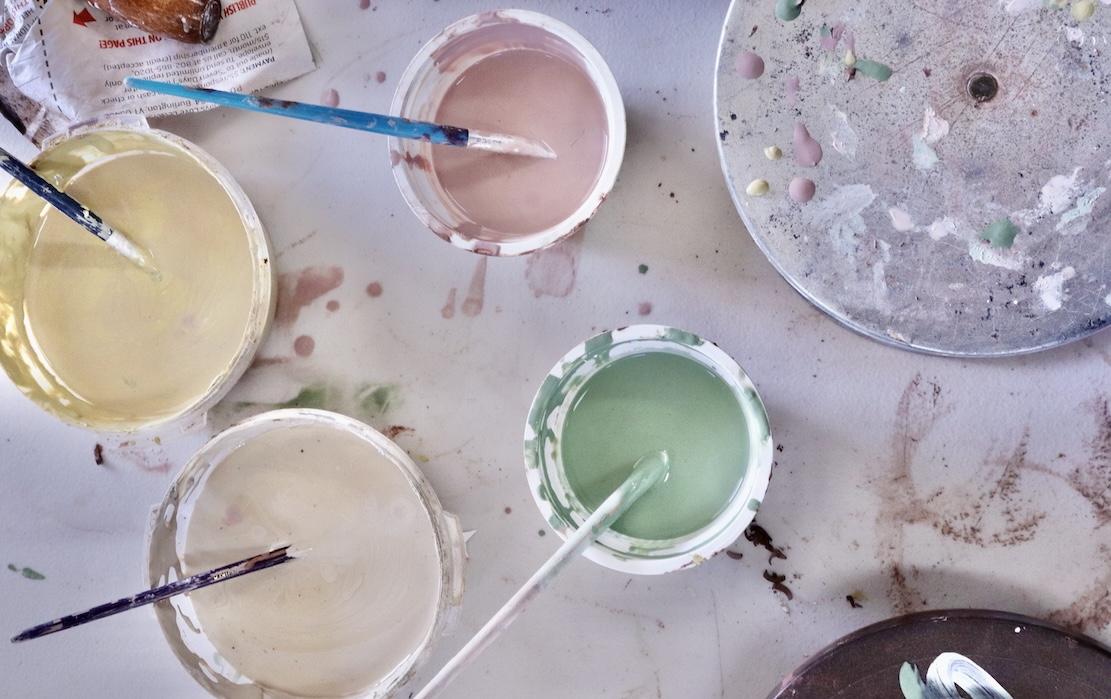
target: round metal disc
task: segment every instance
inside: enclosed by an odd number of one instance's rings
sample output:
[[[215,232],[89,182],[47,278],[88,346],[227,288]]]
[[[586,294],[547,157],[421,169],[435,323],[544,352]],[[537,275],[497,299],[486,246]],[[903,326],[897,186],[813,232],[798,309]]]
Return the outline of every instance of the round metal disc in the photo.
[[[719,52],[715,95],[721,160],[735,203],[753,238],[784,277],[818,307],[860,333],[903,347],[945,355],[982,356],[1016,354],[1057,346],[1103,328],[1111,317],[1111,112],[1108,61],[1111,56],[1111,7],[1098,0],[930,0],[922,2],[823,0],[733,1],[724,27]]]
[[[787,678],[768,699],[890,699],[907,696],[901,691],[900,676],[905,663],[910,665],[918,678],[923,678],[941,653],[956,653],[976,664],[1015,699],[1023,697],[1068,697],[1072,699],[1106,699],[1111,688],[1111,651],[1088,638],[1034,619],[1004,612],[973,610],[953,610],[914,614],[884,621],[848,635],[817,655]],[[946,694],[928,694],[924,696],[951,696]],[[967,692],[967,682],[960,687]]]

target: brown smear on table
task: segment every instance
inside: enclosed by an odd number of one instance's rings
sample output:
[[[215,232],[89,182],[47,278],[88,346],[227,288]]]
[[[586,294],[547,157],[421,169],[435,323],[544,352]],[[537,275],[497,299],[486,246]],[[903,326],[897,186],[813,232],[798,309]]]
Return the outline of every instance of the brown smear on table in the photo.
[[[277,305],[275,315],[275,323],[279,326],[288,327],[296,321],[302,309],[308,306],[316,300],[341,285],[344,278],[343,268],[334,267],[309,267],[299,271],[279,275],[278,284]]]
[[[1023,478],[1033,475],[1048,476],[1066,484],[1089,503],[1099,529],[1111,522],[1111,409],[1106,399],[1094,402],[1091,409],[1096,423],[1096,436],[1088,442],[1088,453],[1079,458],[1080,465],[1064,473],[1029,458],[1030,430],[1025,428],[1014,447],[992,450],[967,479],[922,495],[911,474],[920,446],[941,419],[950,413],[942,387],[918,374],[907,384],[896,410],[896,427],[892,444],[892,466],[885,476],[872,482],[881,500],[877,521],[879,531],[878,556],[889,576],[888,593],[896,613],[906,613],[931,603],[916,582],[921,576],[920,569],[905,562],[904,533],[908,525],[925,524],[945,538],[980,548],[1017,546],[1036,538],[1040,524],[1049,516],[1037,496],[1045,487],[1023,486]],[[1111,622],[1111,551],[1107,544],[1099,546],[1107,570],[1068,607],[1051,613],[1051,620],[1081,630],[1102,629]]]

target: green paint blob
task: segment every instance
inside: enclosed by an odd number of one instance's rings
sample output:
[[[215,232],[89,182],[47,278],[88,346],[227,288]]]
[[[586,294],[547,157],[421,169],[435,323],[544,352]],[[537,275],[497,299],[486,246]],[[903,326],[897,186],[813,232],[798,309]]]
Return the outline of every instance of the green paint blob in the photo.
[[[800,16],[801,11],[801,7],[804,0],[778,0],[776,7],[776,14],[778,18],[784,21],[792,21]]]
[[[639,273],[643,275],[647,273],[649,269],[649,267],[645,264],[640,264],[638,268]]]
[[[45,576],[29,567],[20,568],[13,564],[9,563],[7,567],[11,571],[21,574],[25,578],[32,580],[44,580]]]
[[[991,247],[1000,247],[1007,248],[1011,247],[1016,236],[1020,230],[1008,219],[1000,219],[988,225],[980,234],[980,238],[990,243]]]
[[[857,71],[880,82],[884,82],[890,78],[892,74],[892,69],[885,64],[870,60],[862,59],[857,59],[853,64],[853,68]]]
[[[650,451],[665,450],[669,454],[670,471],[665,481],[653,487],[611,527],[631,537],[652,540],[667,540],[691,534],[711,522],[733,498],[746,471],[748,456],[748,436],[744,414],[735,393],[715,374],[693,358],[668,352],[654,352],[621,357],[592,375],[575,396],[564,423],[561,454],[568,485],[587,509],[593,510],[628,477],[635,462]]]
[[[330,399],[334,397],[328,387],[323,384],[315,384],[305,387],[293,398],[288,401],[279,404],[274,407],[282,409],[294,408],[327,409]]]

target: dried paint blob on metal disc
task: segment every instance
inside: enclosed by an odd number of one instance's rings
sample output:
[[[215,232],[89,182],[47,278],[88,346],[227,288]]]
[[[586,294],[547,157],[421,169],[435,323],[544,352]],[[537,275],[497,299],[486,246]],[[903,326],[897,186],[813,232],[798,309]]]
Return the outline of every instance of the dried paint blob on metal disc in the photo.
[[[781,0],[773,16],[769,4],[733,2],[721,36],[715,94],[720,154],[733,199],[750,233],[779,272],[810,301],[839,321],[869,337],[904,348],[955,356],[1011,355],[1058,346],[1111,325],[1111,173],[1111,58],[1101,43],[1111,31],[1111,6],[1089,0],[931,3],[928,7],[882,0],[864,5],[855,0],[803,3]],[[776,147],[785,157],[770,161],[762,153]],[[760,180],[770,185],[753,192],[748,184]]]
[[[912,614],[877,623],[840,639],[793,672],[768,699],[941,699],[954,696],[976,696],[1004,699],[1030,697],[1068,697],[1072,699],[1106,699],[1111,682],[1111,650],[1091,639],[1039,620],[1005,612],[978,610],[952,610]]]

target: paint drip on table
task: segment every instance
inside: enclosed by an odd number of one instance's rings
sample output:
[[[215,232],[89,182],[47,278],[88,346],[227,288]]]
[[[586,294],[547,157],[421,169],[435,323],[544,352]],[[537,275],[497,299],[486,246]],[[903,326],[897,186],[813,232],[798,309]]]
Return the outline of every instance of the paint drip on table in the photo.
[[[129,431],[180,420],[208,408],[245,369],[273,313],[267,240],[249,203],[227,173],[196,148],[166,134],[148,130],[107,128],[89,130],[54,144],[32,162],[38,173],[81,201],[151,254],[162,278],[153,279],[61,213],[45,205],[18,183],[10,184],[0,201],[0,237],[9,253],[0,260],[0,315],[6,331],[0,361],[17,386],[44,409],[71,423],[108,431]]]

